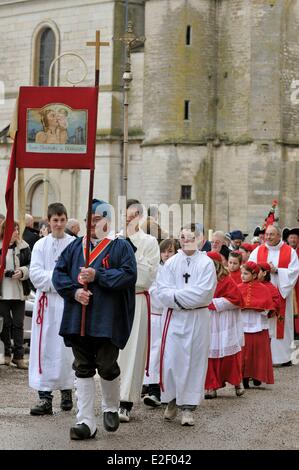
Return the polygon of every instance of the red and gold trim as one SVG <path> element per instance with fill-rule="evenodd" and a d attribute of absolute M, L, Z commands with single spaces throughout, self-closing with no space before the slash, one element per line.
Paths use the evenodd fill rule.
<path fill-rule="evenodd" d="M 107 247 L 113 240 L 111 239 L 105 238 L 94 248 L 90 251 L 89 256 L 89 267 L 98 257 Z M 84 237 L 82 242 L 82 246 L 84 261 L 86 261 L 86 237 Z"/>

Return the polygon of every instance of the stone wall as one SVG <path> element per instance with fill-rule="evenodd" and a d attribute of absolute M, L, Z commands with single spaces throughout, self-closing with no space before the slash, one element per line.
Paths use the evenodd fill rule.
<path fill-rule="evenodd" d="M 204 142 L 213 131 L 213 109 L 215 70 L 213 62 L 215 58 L 215 27 L 214 2 L 192 0 L 188 1 L 170 0 L 161 1 L 157 0 L 151 0 L 146 3 L 145 30 L 146 40 L 145 47 L 144 88 L 146 92 L 144 96 L 144 121 L 145 143 L 150 144 L 178 142 Z M 184 120 L 184 101 L 190 101 L 190 120 Z M 186 29 L 189 24 L 192 28 L 191 44 L 186 46 Z"/>

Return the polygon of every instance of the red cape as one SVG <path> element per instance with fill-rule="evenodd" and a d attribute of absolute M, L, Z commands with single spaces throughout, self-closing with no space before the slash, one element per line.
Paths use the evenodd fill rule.
<path fill-rule="evenodd" d="M 231 277 L 228 275 L 217 281 L 218 282 L 214 296 L 214 298 L 218 298 L 223 297 L 233 304 L 242 307 L 243 305 L 243 300 L 242 295 L 238 287 Z"/>
<path fill-rule="evenodd" d="M 275 313 L 279 315 L 281 306 L 281 300 L 282 298 L 277 288 L 270 282 L 262 282 L 262 284 L 266 286 L 269 290 L 273 301 Z"/>
<path fill-rule="evenodd" d="M 271 296 L 270 291 L 264 284 L 256 280 L 250 282 L 239 284 L 238 286 L 242 294 L 244 303 L 244 309 L 251 309 L 263 311 L 264 310 L 275 310 L 274 304 Z"/>
<path fill-rule="evenodd" d="M 230 276 L 234 281 L 238 286 L 241 282 L 242 283 L 241 275 L 241 271 L 239 268 L 239 270 L 232 272 L 229 273 Z"/>

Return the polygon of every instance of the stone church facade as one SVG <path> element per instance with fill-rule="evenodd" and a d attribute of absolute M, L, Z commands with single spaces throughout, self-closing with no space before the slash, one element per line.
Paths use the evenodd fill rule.
<path fill-rule="evenodd" d="M 299 203 L 299 54 L 298 30 L 299 24 L 299 0 L 162 0 L 129 0 L 129 19 L 133 19 L 136 34 L 146 36 L 145 47 L 133 50 L 131 55 L 133 78 L 130 91 L 128 196 L 138 198 L 145 204 L 199 203 L 204 205 L 204 221 L 207 228 L 230 230 L 238 228 L 251 233 L 254 227 L 262 223 L 274 198 L 279 201 L 281 226 L 296 226 Z M 5 211 L 4 192 L 11 145 L 4 131 L 10 121 L 19 86 L 44 84 L 47 65 L 43 59 L 46 34 L 51 35 L 53 57 L 68 51 L 79 53 L 87 63 L 88 74 L 80 86 L 92 85 L 94 74 L 94 49 L 84 44 L 94 39 L 96 30 L 100 28 L 102 41 L 110 41 L 110 46 L 101 48 L 101 68 L 94 196 L 116 203 L 121 191 L 123 112 L 122 75 L 124 63 L 123 47 L 118 39 L 124 34 L 126 0 L 15 0 L 0 0 L 1 63 L 0 80 L 5 84 L 5 101 L 0 106 L 0 170 L 2 183 L 0 187 L 0 212 Z M 65 203 L 71 216 L 83 220 L 87 211 L 88 171 L 51 170 L 49 174 L 50 186 L 49 201 L 59 200 Z M 26 169 L 25 174 L 26 208 L 37 218 L 42 217 L 43 171 Z M 82 72 L 81 65 L 69 58 L 63 58 L 53 67 L 52 84 L 65 85 L 65 73 L 73 67 L 75 80 Z"/>

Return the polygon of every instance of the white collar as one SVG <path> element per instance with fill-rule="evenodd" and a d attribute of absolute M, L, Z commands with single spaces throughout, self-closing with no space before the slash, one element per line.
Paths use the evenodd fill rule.
<path fill-rule="evenodd" d="M 187 258 L 192 258 L 196 256 L 200 253 L 198 250 L 193 253 L 192 255 L 188 255 L 181 249 L 179 249 L 178 252 L 179 253 L 184 257 Z"/>
<path fill-rule="evenodd" d="M 276 245 L 275 246 L 269 245 L 266 243 L 265 244 L 268 249 L 268 250 L 273 251 L 279 251 L 282 246 L 283 246 L 285 242 L 283 240 L 279 240 L 281 241 Z"/>
<path fill-rule="evenodd" d="M 113 230 L 111 230 L 104 239 L 114 240 L 116 238 L 115 233 Z M 91 239 L 91 242 L 95 245 L 99 244 L 102 240 L 98 239 Z"/>

